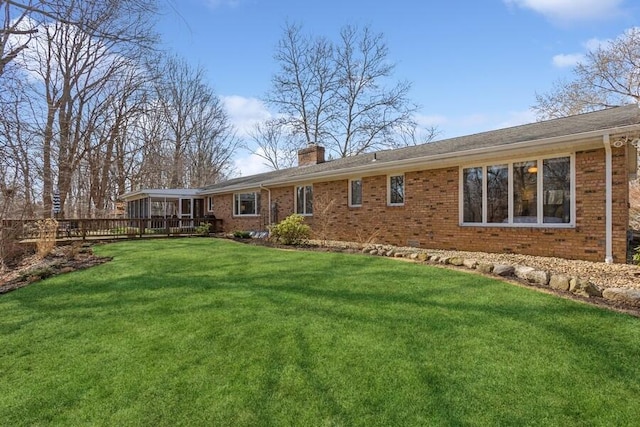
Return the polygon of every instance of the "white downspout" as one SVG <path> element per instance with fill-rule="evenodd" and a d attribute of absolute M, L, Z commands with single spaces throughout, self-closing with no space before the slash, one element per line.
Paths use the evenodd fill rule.
<path fill-rule="evenodd" d="M 606 237 L 605 260 L 608 264 L 613 263 L 612 246 L 612 213 L 613 209 L 612 194 L 612 155 L 610 137 L 608 133 L 603 136 L 603 141 L 605 149 L 606 160 L 605 165 L 606 196 L 606 210 L 605 214 L 606 226 Z"/>

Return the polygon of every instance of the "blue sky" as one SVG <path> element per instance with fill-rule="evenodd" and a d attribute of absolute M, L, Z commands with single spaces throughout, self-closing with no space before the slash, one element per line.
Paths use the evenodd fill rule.
<path fill-rule="evenodd" d="M 301 24 L 306 32 L 335 39 L 344 25 L 370 26 L 374 31 L 383 33 L 389 49 L 389 59 L 396 63 L 395 79 L 412 81 L 411 99 L 420 106 L 418 121 L 426 126 L 437 125 L 441 132 L 439 138 L 446 138 L 531 122 L 536 119 L 529 107 L 535 103 L 535 93 L 547 92 L 559 78 L 570 77 L 572 67 L 589 48 L 616 37 L 635 25 L 640 15 L 640 3 L 635 0 L 470 0 L 392 1 L 372 0 L 171 0 L 158 25 L 165 47 L 187 59 L 194 66 L 202 66 L 207 72 L 209 83 L 223 100 L 241 137 L 256 122 L 273 115 L 260 100 L 270 87 L 270 78 L 278 68 L 272 57 L 286 21 Z M 238 151 L 235 164 L 242 176 L 266 170 L 261 160 L 245 151 Z"/>

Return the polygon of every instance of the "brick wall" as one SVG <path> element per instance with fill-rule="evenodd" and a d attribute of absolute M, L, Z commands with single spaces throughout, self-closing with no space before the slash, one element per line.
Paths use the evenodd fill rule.
<path fill-rule="evenodd" d="M 576 227 L 568 229 L 528 227 L 516 227 L 459 226 L 459 167 L 409 172 L 405 173 L 405 206 L 387 206 L 387 174 L 363 178 L 363 205 L 355 209 L 348 206 L 348 179 L 314 183 L 314 215 L 306 219 L 319 237 L 336 240 L 385 243 L 403 246 L 417 246 L 425 248 L 515 253 L 597 261 L 605 260 L 605 149 L 576 152 Z M 613 250 L 614 262 L 626 262 L 626 237 L 628 218 L 628 177 L 625 148 L 613 149 Z M 268 210 L 268 192 L 262 190 L 262 218 L 232 218 L 232 195 L 215 196 L 215 215 L 224 220 L 225 231 L 262 229 Z M 271 189 L 271 198 L 277 205 L 277 221 L 281 220 L 293 212 L 293 186 Z M 331 200 L 335 201 L 324 217 L 320 214 L 321 208 L 319 201 Z"/>

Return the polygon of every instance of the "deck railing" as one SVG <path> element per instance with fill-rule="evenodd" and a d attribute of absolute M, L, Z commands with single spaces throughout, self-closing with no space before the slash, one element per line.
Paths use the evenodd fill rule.
<path fill-rule="evenodd" d="M 90 218 L 92 219 L 59 219 L 56 234 L 57 240 L 79 240 L 117 238 L 140 238 L 162 236 L 174 236 L 202 234 L 202 224 L 210 224 L 209 233 L 222 232 L 222 220 L 209 218 L 161 218 L 139 219 Z M 3 229 L 12 231 L 12 235 L 19 240 L 30 240 L 39 238 L 38 220 L 2 220 Z"/>

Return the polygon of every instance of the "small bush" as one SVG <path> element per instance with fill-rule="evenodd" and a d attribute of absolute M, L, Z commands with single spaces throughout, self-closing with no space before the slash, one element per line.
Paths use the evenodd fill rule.
<path fill-rule="evenodd" d="M 304 216 L 297 214 L 292 214 L 283 220 L 278 224 L 270 228 L 270 236 L 272 240 L 287 245 L 299 245 L 307 243 L 310 236 L 311 230 L 309 226 L 304 223 Z"/>
<path fill-rule="evenodd" d="M 250 232 L 246 231 L 234 231 L 233 236 L 236 238 L 243 239 L 247 239 L 251 238 L 251 236 Z"/>
<path fill-rule="evenodd" d="M 38 230 L 38 237 L 36 241 L 37 255 L 42 258 L 44 258 L 52 252 L 56 245 L 56 239 L 58 223 L 54 218 L 48 218 L 48 219 L 37 221 L 36 225 Z"/>
<path fill-rule="evenodd" d="M 206 236 L 209 234 L 211 226 L 211 224 L 202 222 L 195 230 L 195 233 L 199 235 Z"/>
<path fill-rule="evenodd" d="M 635 252 L 633 256 L 633 259 L 635 263 L 640 265 L 640 246 L 639 246 L 635 248 Z"/>

